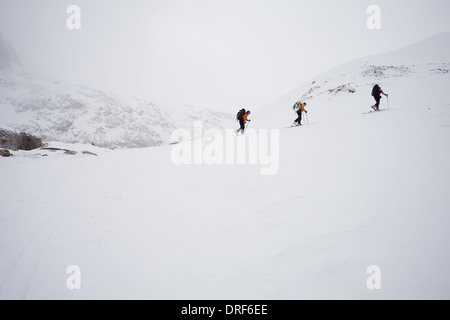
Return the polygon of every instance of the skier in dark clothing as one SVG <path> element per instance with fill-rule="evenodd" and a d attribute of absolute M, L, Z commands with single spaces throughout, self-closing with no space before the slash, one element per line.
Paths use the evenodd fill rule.
<path fill-rule="evenodd" d="M 384 93 L 382 89 L 380 88 L 378 84 L 376 85 L 375 85 L 372 91 L 372 95 L 374 98 L 376 102 L 376 104 L 371 107 L 375 110 L 373 111 L 379 111 L 380 102 L 382 97 L 381 98 L 381 94 L 385 95 L 387 98 L 389 95 Z"/>
<path fill-rule="evenodd" d="M 294 110 L 297 112 L 298 118 L 294 121 L 294 125 L 301 125 L 302 117 L 302 112 L 308 113 L 307 112 L 305 109 L 307 103 L 302 103 L 298 102 L 294 105 Z"/>
<path fill-rule="evenodd" d="M 245 131 L 245 125 L 246 123 L 251 121 L 248 117 L 251 113 L 251 111 L 245 111 L 245 109 L 242 109 L 238 114 L 238 120 L 240 124 L 240 128 L 236 131 L 236 134 L 240 134 L 239 133 L 243 134 Z"/>

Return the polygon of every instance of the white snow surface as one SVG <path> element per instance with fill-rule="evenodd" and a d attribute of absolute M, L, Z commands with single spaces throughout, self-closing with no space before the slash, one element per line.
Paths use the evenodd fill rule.
<path fill-rule="evenodd" d="M 46 150 L 14 152 L 14 157 L 0 159 L 0 298 L 7 299 L 382 299 L 450 299 L 449 209 L 450 171 L 450 103 L 448 99 L 450 55 L 450 36 L 443 34 L 399 51 L 355 61 L 324 74 L 252 115 L 252 125 L 263 128 L 285 128 L 296 118 L 291 106 L 299 99 L 307 102 L 309 126 L 280 130 L 280 171 L 274 176 L 262 176 L 257 165 L 175 165 L 171 160 L 172 146 L 114 151 L 81 144 L 49 143 L 50 146 L 80 151 L 74 156 Z M 373 103 L 370 92 L 376 82 L 390 95 L 390 111 L 363 115 Z M 81 290 L 68 290 L 66 268 L 77 264 L 81 269 Z M 369 290 L 365 284 L 370 275 L 365 271 L 371 264 L 381 267 L 381 290 Z M 85 150 L 93 152 L 99 156 L 81 154 Z M 382 100 L 382 109 L 387 107 L 387 99 Z M 403 56 L 408 63 L 399 64 Z"/>

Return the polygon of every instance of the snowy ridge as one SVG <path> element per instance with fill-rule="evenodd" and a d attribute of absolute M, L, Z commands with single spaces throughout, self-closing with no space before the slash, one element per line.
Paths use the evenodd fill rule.
<path fill-rule="evenodd" d="M 9 68 L 13 66 L 21 66 L 21 62 L 19 58 L 12 47 L 9 44 L 3 37 L 0 33 L 0 70 Z"/>
<path fill-rule="evenodd" d="M 193 120 L 203 121 L 205 128 L 215 127 L 222 128 L 229 126 L 232 121 L 233 117 L 224 113 L 211 112 L 202 108 L 187 106 L 160 106 L 147 101 L 135 98 L 123 98 L 85 87 L 70 84 L 36 74 L 12 62 L 18 62 L 15 54 L 6 42 L 0 40 L 0 62 L 9 68 L 0 69 L 0 126 L 18 131 L 25 131 L 40 137 L 47 141 L 57 141 L 69 143 L 78 143 L 93 144 L 103 147 L 124 147 L 128 148 L 156 146 L 170 143 L 171 135 L 174 130 L 182 128 L 191 129 Z"/>
<path fill-rule="evenodd" d="M 374 102 L 371 93 L 372 87 L 377 83 L 388 93 L 392 93 L 390 97 L 391 103 L 395 108 L 427 106 L 431 100 L 440 104 L 447 104 L 445 84 L 450 71 L 450 34 L 443 33 L 391 53 L 359 59 L 329 71 L 315 78 L 265 107 L 261 111 L 259 126 L 275 128 L 286 126 L 286 119 L 294 120 L 296 116 L 292 111 L 292 107 L 296 101 L 306 101 L 309 105 L 307 109 L 313 112 L 316 121 L 337 119 L 358 114 L 363 111 L 367 111 Z"/>

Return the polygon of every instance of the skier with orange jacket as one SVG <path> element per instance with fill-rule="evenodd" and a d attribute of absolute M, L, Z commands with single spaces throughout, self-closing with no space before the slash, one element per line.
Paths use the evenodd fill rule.
<path fill-rule="evenodd" d="M 251 113 L 251 111 L 246 111 L 245 109 L 241 109 L 238 113 L 237 116 L 237 120 L 238 120 L 240 124 L 240 128 L 236 131 L 236 134 L 240 134 L 239 133 L 243 134 L 245 131 L 245 125 L 246 123 L 251 121 L 248 117 Z"/>
<path fill-rule="evenodd" d="M 293 110 L 297 112 L 298 118 L 294 121 L 294 125 L 296 125 L 300 126 L 301 124 L 302 118 L 302 114 L 303 112 L 307 113 L 307 109 L 306 111 L 305 108 L 307 104 L 306 102 L 302 103 L 303 102 L 298 102 L 294 105 Z"/>

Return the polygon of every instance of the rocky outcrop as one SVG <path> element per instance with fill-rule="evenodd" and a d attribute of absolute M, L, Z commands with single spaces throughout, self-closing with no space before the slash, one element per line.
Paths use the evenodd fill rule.
<path fill-rule="evenodd" d="M 8 157 L 12 156 L 10 152 L 9 151 L 9 150 L 4 149 L 0 149 L 0 157 Z"/>
<path fill-rule="evenodd" d="M 27 151 L 36 149 L 42 147 L 42 139 L 35 136 L 24 133 L 16 133 L 8 130 L 0 129 L 0 147 L 15 150 L 27 150 Z"/>
<path fill-rule="evenodd" d="M 89 151 L 83 151 L 82 154 L 87 155 L 98 156 L 98 155 Z"/>

